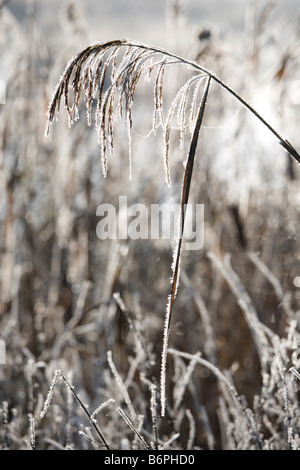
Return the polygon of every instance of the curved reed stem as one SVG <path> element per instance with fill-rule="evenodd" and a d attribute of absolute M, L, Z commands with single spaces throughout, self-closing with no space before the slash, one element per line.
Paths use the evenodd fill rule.
<path fill-rule="evenodd" d="M 129 49 L 150 52 L 154 54 L 159 54 L 172 59 L 179 63 L 190 66 L 209 77 L 229 93 L 245 107 L 270 130 L 287 152 L 300 164 L 300 155 L 288 140 L 280 135 L 269 122 L 268 122 L 251 106 L 249 102 L 211 71 L 194 61 L 186 59 L 165 49 L 158 47 L 131 40 L 123 39 L 125 40 L 113 40 L 108 42 L 98 43 L 89 46 L 79 53 L 76 58 L 69 63 L 59 82 L 49 107 L 48 118 L 46 133 L 49 131 L 49 124 L 54 120 L 56 113 L 59 109 L 59 105 L 60 99 L 63 93 L 65 94 L 65 105 L 69 111 L 67 96 L 69 92 L 68 87 L 71 74 L 74 68 L 76 68 L 76 78 L 79 82 L 73 81 L 73 89 L 75 84 L 75 107 L 78 106 L 80 91 L 79 83 L 81 68 L 84 62 L 89 58 L 91 64 L 97 54 L 102 54 L 111 48 L 114 48 L 114 53 L 110 55 L 115 59 L 115 53 L 122 47 Z M 134 68 L 138 60 L 146 57 L 138 57 L 134 56 L 132 62 L 126 63 L 120 74 L 114 79 L 117 86 L 123 73 L 128 79 L 131 73 L 136 72 Z M 132 88 L 131 98 L 133 102 L 134 90 L 140 76 L 135 75 L 133 80 L 127 82 L 127 86 L 131 84 Z M 132 102 L 129 105 L 129 121 L 131 117 L 130 114 Z M 86 81 L 90 80 L 88 76 L 85 76 Z M 103 72 L 103 78 L 105 78 L 105 69 Z M 103 93 L 103 86 L 99 94 Z M 89 99 L 92 98 L 90 93 Z"/>
<path fill-rule="evenodd" d="M 185 207 L 188 201 L 194 161 L 201 126 L 211 81 L 215 82 L 230 94 L 261 122 L 278 140 L 281 146 L 300 164 L 300 155 L 287 139 L 283 138 L 243 97 L 212 72 L 193 61 L 186 59 L 159 47 L 125 39 L 93 44 L 81 51 L 67 66 L 57 86 L 49 107 L 47 129 L 48 134 L 49 125 L 58 115 L 61 98 L 64 96 L 65 105 L 71 123 L 79 117 L 78 107 L 81 92 L 85 95 L 88 125 L 92 122 L 91 116 L 93 101 L 97 99 L 96 120 L 96 127 L 102 155 L 102 166 L 105 176 L 107 172 L 106 148 L 113 149 L 113 123 L 115 118 L 122 115 L 125 107 L 129 146 L 129 166 L 131 166 L 132 107 L 135 99 L 135 90 L 141 75 L 151 74 L 155 68 L 157 74 L 154 87 L 154 107 L 153 130 L 162 125 L 164 132 L 164 160 L 167 182 L 170 184 L 169 155 L 171 121 L 177 106 L 180 119 L 179 128 L 181 132 L 185 127 L 186 105 L 191 88 L 194 87 L 189 126 L 193 131 L 183 181 L 181 197 L 180 234 L 173 258 L 172 273 L 172 286 L 168 301 L 165 318 L 161 366 L 161 415 L 165 416 L 166 386 L 166 366 L 171 316 L 179 282 L 181 252 L 185 218 Z M 177 94 L 168 111 L 166 120 L 163 115 L 163 87 L 164 67 L 175 64 L 182 64 L 193 68 L 197 73 L 184 84 Z M 194 100 L 204 76 L 207 80 L 201 102 Z M 69 95 L 72 91 L 74 95 L 73 104 L 69 103 Z M 108 70 L 110 74 L 109 86 L 105 87 Z M 121 58 L 117 56 L 122 47 L 125 51 Z M 156 60 L 158 54 L 160 60 Z"/>

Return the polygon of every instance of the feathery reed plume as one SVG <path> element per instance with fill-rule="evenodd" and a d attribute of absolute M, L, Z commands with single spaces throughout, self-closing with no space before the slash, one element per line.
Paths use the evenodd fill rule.
<path fill-rule="evenodd" d="M 181 197 L 180 234 L 173 258 L 171 288 L 171 292 L 168 299 L 164 325 L 160 383 L 161 389 L 161 415 L 165 416 L 166 386 L 166 366 L 171 317 L 179 282 L 180 262 L 185 216 L 185 206 L 188 200 L 194 162 L 199 135 L 211 81 L 213 81 L 230 94 L 268 128 L 277 139 L 282 147 L 300 164 L 300 156 L 288 140 L 284 138 L 241 96 L 212 72 L 193 61 L 185 59 L 164 49 L 134 41 L 117 39 L 106 42 L 92 44 L 80 52 L 69 62 L 58 83 L 49 106 L 46 133 L 48 135 L 50 123 L 58 117 L 61 99 L 63 98 L 70 125 L 79 118 L 80 96 L 84 95 L 88 126 L 93 122 L 92 112 L 96 112 L 94 120 L 101 152 L 102 171 L 106 177 L 108 169 L 108 152 L 113 155 L 114 143 L 114 124 L 117 118 L 125 118 L 129 148 L 129 177 L 131 177 L 131 150 L 133 121 L 132 112 L 137 86 L 142 76 L 149 79 L 155 72 L 152 130 L 154 134 L 159 127 L 163 128 L 164 144 L 163 156 L 167 185 L 171 184 L 169 153 L 171 131 L 174 127 L 180 134 L 180 147 L 183 147 L 184 129 L 189 128 L 192 134 L 187 162 L 185 167 Z M 179 90 L 164 116 L 164 84 L 166 68 L 175 64 L 186 66 L 196 72 Z M 245 308 L 251 307 L 246 316 L 250 324 L 257 323 L 250 304 L 246 301 Z M 240 287 L 234 275 L 230 272 L 231 286 L 234 290 Z M 205 77 L 206 81 L 202 98 L 198 98 L 200 86 Z M 257 344 L 261 350 L 262 346 L 263 332 Z M 177 127 L 172 123 L 177 119 Z M 74 96 L 72 102 L 70 96 Z"/>
<path fill-rule="evenodd" d="M 196 107 L 195 103 L 198 92 L 199 80 L 206 76 L 213 80 L 233 96 L 270 130 L 284 148 L 296 161 L 300 164 L 300 155 L 288 140 L 284 138 L 241 96 L 212 72 L 193 61 L 185 59 L 162 48 L 130 40 L 116 40 L 92 44 L 77 54 L 75 58 L 70 61 L 58 83 L 49 106 L 46 131 L 48 135 L 50 123 L 57 119 L 60 107 L 60 102 L 63 97 L 70 124 L 79 119 L 79 104 L 81 92 L 85 97 L 88 125 L 92 123 L 92 107 L 95 100 L 97 103 L 95 117 L 95 122 L 102 154 L 102 165 L 104 174 L 107 175 L 107 161 L 106 156 L 107 146 L 113 151 L 113 120 L 123 115 L 125 106 L 129 143 L 131 142 L 132 120 L 132 109 L 137 85 L 142 75 L 150 76 L 154 69 L 157 70 L 154 91 L 154 102 L 153 131 L 161 124 L 165 130 L 165 145 L 169 149 L 170 125 L 170 119 L 179 103 L 178 113 L 180 117 L 180 128 L 184 128 L 185 106 L 190 88 L 195 85 L 189 124 L 191 126 Z M 163 123 L 163 78 L 166 65 L 180 64 L 188 66 L 195 70 L 197 74 L 186 82 L 177 95 L 169 110 L 167 122 Z M 108 79 L 108 71 L 110 71 L 110 83 L 108 87 L 105 86 Z M 74 97 L 72 105 L 69 101 L 70 91 Z M 122 57 L 118 60 L 122 48 L 126 50 Z M 168 152 L 165 151 L 167 168 L 168 166 Z"/>
<path fill-rule="evenodd" d="M 131 166 L 132 109 L 137 85 L 141 77 L 149 78 L 156 71 L 156 77 L 154 87 L 154 103 L 152 129 L 155 134 L 157 127 L 163 126 L 164 132 L 164 161 L 167 183 L 171 184 L 169 158 L 169 153 L 171 121 L 177 111 L 179 118 L 179 126 L 182 133 L 185 126 L 186 104 L 191 87 L 200 83 L 205 75 L 198 67 L 196 75 L 187 81 L 177 94 L 171 105 L 165 123 L 163 115 L 163 85 L 165 68 L 169 65 L 177 63 L 190 64 L 185 60 L 159 48 L 132 41 L 122 40 L 109 41 L 111 42 L 93 44 L 82 51 L 69 63 L 59 81 L 49 106 L 46 133 L 48 135 L 50 123 L 58 117 L 62 97 L 68 114 L 70 124 L 79 119 L 79 110 L 80 94 L 84 94 L 85 99 L 88 125 L 92 125 L 92 111 L 95 100 L 95 125 L 101 150 L 102 173 L 107 174 L 107 148 L 112 154 L 114 146 L 113 140 L 114 122 L 117 118 L 125 116 L 127 128 L 129 145 L 129 167 Z M 195 90 L 188 125 L 192 125 L 197 94 Z M 70 90 L 74 96 L 72 104 L 69 100 Z M 122 49 L 126 48 L 123 56 L 119 57 Z M 131 175 L 131 167 L 128 174 Z"/>

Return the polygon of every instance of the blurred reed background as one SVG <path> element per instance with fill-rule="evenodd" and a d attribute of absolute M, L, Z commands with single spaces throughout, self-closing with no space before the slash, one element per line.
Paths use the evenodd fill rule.
<path fill-rule="evenodd" d="M 171 275 L 172 243 L 164 240 L 98 240 L 96 208 L 103 203 L 118 204 L 118 195 L 127 195 L 129 203 L 155 204 L 179 199 L 186 149 L 180 149 L 175 135 L 170 156 L 172 187 L 166 187 L 162 158 L 162 135 L 146 137 L 152 126 L 153 93 L 147 82 L 140 87 L 136 97 L 133 125 L 132 180 L 128 178 L 128 144 L 122 121 L 115 131 L 115 152 L 106 179 L 102 175 L 96 132 L 86 125 L 84 113 L 70 130 L 63 109 L 58 123 L 52 126 L 49 138 L 45 139 L 46 113 L 55 85 L 71 57 L 92 42 L 127 37 L 165 47 L 212 70 L 246 98 L 269 122 L 287 137 L 296 149 L 300 150 L 299 121 L 300 88 L 299 73 L 299 7 L 297 1 L 225 1 L 221 2 L 187 1 L 62 1 L 10 1 L 0 1 L 0 78 L 6 84 L 5 103 L 0 105 L 0 338 L 6 343 L 6 363 L 0 366 L 0 444 L 3 449 L 101 448 L 90 421 L 64 382 L 58 378 L 50 405 L 43 419 L 39 417 L 56 370 L 60 369 L 91 413 L 109 399 L 105 411 L 97 413 L 97 421 L 111 449 L 143 449 L 137 430 L 150 447 L 162 447 L 175 436 L 169 447 L 175 449 L 299 449 L 298 371 L 300 278 L 299 217 L 299 168 L 266 129 L 220 88 L 213 86 L 200 139 L 191 190 L 191 201 L 205 206 L 205 243 L 200 252 L 182 251 L 182 276 L 172 320 L 167 381 L 167 417 L 158 418 L 160 359 L 164 316 Z M 187 75 L 169 74 L 163 98 L 170 101 Z M 116 409 L 121 406 L 134 425 L 134 431 Z"/>

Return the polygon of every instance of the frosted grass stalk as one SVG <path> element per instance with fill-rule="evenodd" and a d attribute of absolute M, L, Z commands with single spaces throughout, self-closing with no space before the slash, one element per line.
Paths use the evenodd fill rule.
<path fill-rule="evenodd" d="M 116 368 L 112 358 L 112 352 L 108 350 L 107 355 L 107 360 L 113 375 L 115 378 L 122 395 L 127 406 L 132 420 L 135 421 L 137 420 L 137 416 L 134 410 L 131 400 L 122 380 Z"/>
<path fill-rule="evenodd" d="M 118 407 L 116 408 L 118 412 L 124 420 L 128 426 L 134 433 L 139 439 L 145 448 L 148 450 L 148 446 L 146 442 L 139 432 L 135 426 L 129 418 L 122 409 L 123 408 Z"/>

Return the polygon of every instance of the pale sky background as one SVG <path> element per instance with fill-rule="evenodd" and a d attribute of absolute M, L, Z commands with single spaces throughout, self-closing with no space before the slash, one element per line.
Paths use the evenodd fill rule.
<path fill-rule="evenodd" d="M 86 0 L 81 2 L 89 27 L 90 36 L 92 41 L 100 41 L 110 39 L 116 36 L 120 38 L 129 38 L 147 42 L 162 41 L 166 38 L 166 10 L 173 0 Z M 181 0 L 188 23 L 191 28 L 195 28 L 212 25 L 230 36 L 243 30 L 246 10 L 250 0 Z M 58 14 L 61 7 L 66 2 L 62 0 L 36 0 L 37 15 L 43 28 L 53 31 L 58 29 Z M 276 0 L 273 2 L 276 6 L 273 16 L 282 18 L 296 23 L 300 18 L 300 0 Z M 11 0 L 8 7 L 20 17 L 24 16 L 28 2 L 24 0 Z M 261 9 L 269 1 L 256 0 L 257 5 Z"/>

